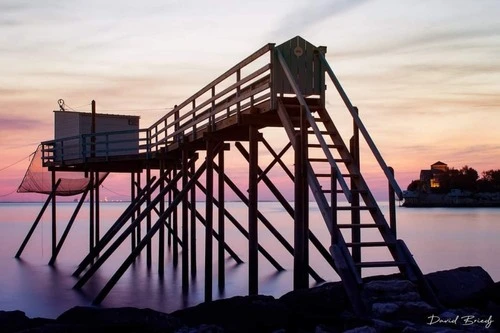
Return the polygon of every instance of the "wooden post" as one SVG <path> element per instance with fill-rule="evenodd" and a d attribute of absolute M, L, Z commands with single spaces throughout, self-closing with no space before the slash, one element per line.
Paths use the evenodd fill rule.
<path fill-rule="evenodd" d="M 171 228 L 173 230 L 169 233 L 172 234 L 173 252 L 173 266 L 177 268 L 178 262 L 178 211 L 177 206 L 173 211 L 171 215 L 171 221 L 172 223 Z M 175 166 L 173 171 L 173 175 L 174 179 L 177 176 L 178 172 L 177 170 L 177 166 Z M 174 196 L 174 193 L 171 194 Z"/>
<path fill-rule="evenodd" d="M 158 256 L 158 273 L 163 276 L 164 270 L 164 265 L 165 257 L 164 259 L 165 251 L 165 225 L 163 222 L 159 228 L 159 233 Z M 164 178 L 165 170 L 165 164 L 164 160 L 160 160 L 160 177 L 161 181 L 160 186 L 160 192 L 162 192 L 165 186 Z M 162 198 L 159 204 L 159 210 L 160 208 L 159 217 L 163 214 L 165 210 L 165 198 Z"/>
<path fill-rule="evenodd" d="M 218 165 L 219 169 L 218 174 L 218 203 L 219 201 L 218 210 L 218 231 L 219 235 L 218 246 L 218 283 L 219 291 L 223 291 L 225 287 L 225 252 L 224 248 L 225 240 L 225 197 L 224 166 L 224 149 L 220 149 L 218 157 Z"/>
<path fill-rule="evenodd" d="M 168 218 L 167 222 L 168 228 L 167 243 L 169 248 L 170 248 L 172 240 L 172 216 L 171 214 Z M 170 206 L 172 201 L 172 191 L 171 189 L 168 193 L 168 206 Z M 173 169 L 169 170 L 169 177 L 168 177 L 170 180 L 175 176 L 174 172 L 175 166 L 174 164 Z"/>
<path fill-rule="evenodd" d="M 357 191 L 356 180 L 354 179 L 355 175 L 352 175 L 350 180 L 351 186 L 351 193 L 352 197 L 351 206 L 356 207 L 351 210 L 351 222 L 353 225 L 360 224 L 360 210 L 356 208 L 360 205 L 360 201 L 359 192 Z M 360 163 L 359 130 L 357 124 L 353 120 L 353 135 L 350 141 L 350 150 L 353 160 L 353 164 L 358 168 L 356 168 L 360 173 Z M 361 241 L 361 237 L 360 228 L 352 228 L 352 243 L 356 244 L 352 246 L 352 257 L 355 263 L 361 263 L 361 247 L 358 245 Z M 361 268 L 358 267 L 358 273 L 361 274 Z M 358 109 L 354 107 L 356 114 L 358 114 Z"/>
<path fill-rule="evenodd" d="M 96 147 L 95 148 L 96 143 L 96 139 L 95 135 L 96 131 L 96 104 L 95 100 L 91 100 L 91 111 L 92 109 L 91 118 L 91 157 L 96 157 L 95 153 Z"/>
<path fill-rule="evenodd" d="M 249 247 L 249 295 L 258 295 L 258 214 L 258 152 L 258 146 L 259 134 L 257 126 L 249 126 L 249 191 L 249 209 L 248 213 Z"/>
<path fill-rule="evenodd" d="M 305 109 L 301 106 L 301 128 L 300 133 L 296 134 L 295 145 L 295 175 L 294 179 L 295 191 L 294 228 L 294 289 L 305 289 L 309 287 L 308 278 L 308 242 L 309 234 L 308 211 L 308 194 L 307 169 L 305 164 L 308 158 L 307 149 L 307 130 L 306 119 L 304 116 Z"/>
<path fill-rule="evenodd" d="M 332 238 L 331 240 L 332 244 L 333 245 L 337 244 L 338 240 L 338 235 L 336 225 L 338 224 L 337 211 L 338 202 L 337 199 L 337 192 L 338 188 L 337 183 L 337 173 L 335 168 L 331 167 L 331 200 L 330 204 L 331 210 L 331 216 L 333 228 L 334 232 L 331 234 Z"/>
<path fill-rule="evenodd" d="M 95 172 L 95 182 L 96 183 L 91 185 L 93 186 L 95 185 L 95 244 L 99 243 L 100 237 L 100 187 L 99 189 L 100 185 L 99 173 Z"/>
<path fill-rule="evenodd" d="M 214 143 L 212 139 L 208 137 L 207 141 L 206 162 L 206 206 L 205 213 L 206 217 L 205 234 L 205 301 L 212 301 L 212 267 L 213 257 L 212 248 L 213 244 L 212 240 L 213 222 L 213 169 L 214 147 Z"/>
<path fill-rule="evenodd" d="M 189 289 L 189 224 L 188 217 L 189 219 L 188 193 L 182 197 L 182 289 L 185 294 Z M 188 159 L 188 151 L 186 146 L 182 147 L 182 186 L 183 190 L 187 185 L 188 181 L 189 164 Z"/>
<path fill-rule="evenodd" d="M 131 172 L 131 202 L 134 202 L 136 198 L 135 187 L 135 173 L 133 172 Z M 131 249 L 132 251 L 135 249 L 136 245 L 136 241 L 135 230 L 132 230 L 131 234 Z M 136 215 L 135 211 L 134 211 L 131 216 L 131 223 L 135 223 L 134 222 Z"/>
<path fill-rule="evenodd" d="M 148 242 L 148 243 L 146 247 L 146 254 L 147 268 L 150 269 L 152 265 L 152 249 L 151 242 Z M 152 220 L 151 212 L 149 212 L 146 219 L 146 233 L 150 232 Z M 146 184 L 150 184 L 151 180 L 151 169 L 149 163 L 148 163 L 146 167 Z M 149 194 L 146 201 L 148 206 L 151 204 L 151 197 Z"/>
<path fill-rule="evenodd" d="M 89 176 L 90 178 L 89 183 L 92 184 L 90 188 L 89 205 L 89 252 L 93 250 L 95 243 L 94 244 L 95 238 L 95 228 L 94 230 L 95 224 L 95 189 L 93 185 L 95 184 L 95 173 L 94 171 L 90 171 Z"/>
<path fill-rule="evenodd" d="M 136 179 L 136 184 L 135 182 L 136 189 L 136 193 L 138 194 L 141 188 L 141 176 L 140 172 L 137 172 Z M 137 228 L 136 235 L 137 239 L 136 244 L 140 244 L 139 243 L 141 240 L 141 225 L 138 225 Z M 141 206 L 139 206 L 137 210 L 137 216 L 141 214 Z"/>
<path fill-rule="evenodd" d="M 54 256 L 56 252 L 56 248 L 57 230 L 56 231 L 57 226 L 56 219 L 57 219 L 56 214 L 57 214 L 56 205 L 56 193 L 57 189 L 56 184 L 56 175 L 55 171 L 52 171 L 51 175 L 52 187 L 52 191 L 54 195 L 52 199 L 52 256 Z"/>
<path fill-rule="evenodd" d="M 191 206 L 194 209 L 191 209 L 190 224 L 190 229 L 191 260 L 191 275 L 192 279 L 195 279 L 197 271 L 196 238 L 196 187 L 193 187 L 190 192 L 190 196 Z M 191 166 L 191 175 L 195 174 L 195 165 L 194 162 Z"/>
<path fill-rule="evenodd" d="M 391 230 L 394 235 L 395 238 L 397 238 L 396 216 L 396 214 L 395 191 L 390 181 L 389 181 L 388 185 L 389 191 L 389 208 L 390 226 Z M 394 177 L 394 170 L 391 166 L 388 167 L 390 172 Z"/>

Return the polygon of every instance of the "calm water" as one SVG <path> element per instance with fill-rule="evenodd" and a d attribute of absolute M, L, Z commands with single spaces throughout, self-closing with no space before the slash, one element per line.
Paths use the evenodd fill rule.
<path fill-rule="evenodd" d="M 41 204 L 14 204 L 0 203 L 0 309 L 5 310 L 21 309 L 29 316 L 55 317 L 72 306 L 89 305 L 130 251 L 130 240 L 126 241 L 80 292 L 71 288 L 77 280 L 70 275 L 88 250 L 88 207 L 84 206 L 59 256 L 55 267 L 48 266 L 51 240 L 50 215 L 44 216 L 22 256 L 22 260 L 13 259 L 15 254 L 40 209 Z M 489 208 L 463 209 L 438 208 L 428 209 L 398 208 L 398 238 L 404 239 L 424 273 L 461 266 L 476 265 L 484 267 L 496 282 L 500 279 L 500 265 L 496 255 L 500 255 L 500 209 Z M 153 251 L 153 268 L 147 270 L 145 253 L 130 267 L 101 305 L 105 307 L 128 306 L 147 307 L 166 312 L 203 302 L 204 289 L 203 237 L 201 223 L 198 229 L 198 274 L 191 282 L 189 295 L 181 296 L 181 268 L 173 266 L 172 248 L 167 248 L 165 274 L 159 277 L 157 269 L 156 237 Z M 287 271 L 278 274 L 263 256 L 259 256 L 259 293 L 279 296 L 292 289 L 293 263 L 292 257 L 260 223 L 259 238 L 261 243 Z M 215 274 L 213 289 L 214 298 L 228 297 L 247 293 L 247 264 L 238 265 L 227 255 L 226 260 L 226 285 L 224 291 L 219 291 Z M 288 240 L 293 244 L 293 225 L 291 219 L 278 203 L 260 203 L 259 209 Z M 247 260 L 247 244 L 245 238 L 227 221 L 228 226 L 226 232 L 228 243 L 243 260 Z M 338 281 L 338 276 L 311 245 L 311 265 L 326 281 Z M 102 230 L 106 230 L 127 206 L 123 203 L 101 204 Z M 327 246 L 328 234 L 317 209 L 313 206 L 311 210 L 311 229 Z M 75 203 L 58 205 L 58 235 L 60 235 L 73 211 Z M 246 207 L 240 203 L 227 203 L 227 209 L 246 227 Z M 371 249 L 362 255 L 368 260 L 388 260 L 387 252 Z M 392 272 L 372 269 L 367 275 Z M 214 250 L 214 275 L 217 271 L 217 255 Z M 372 230 L 364 230 L 368 237 L 376 237 Z M 203 203 L 198 203 L 199 210 L 203 213 Z"/>

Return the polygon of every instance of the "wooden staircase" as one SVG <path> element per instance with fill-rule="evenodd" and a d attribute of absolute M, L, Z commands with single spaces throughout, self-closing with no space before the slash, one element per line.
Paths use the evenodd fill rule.
<path fill-rule="evenodd" d="M 418 267 L 403 242 L 397 239 L 361 173 L 359 166 L 355 159 L 356 153 L 350 151 L 325 108 L 321 108 L 311 112 L 307 105 L 302 107 L 303 116 L 307 121 L 307 138 L 301 138 L 307 142 L 302 144 L 307 148 L 307 169 L 308 183 L 331 235 L 331 243 L 330 252 L 334 260 L 336 270 L 343 282 L 355 310 L 359 313 L 365 313 L 366 309 L 361 298 L 361 294 L 363 287 L 362 270 L 372 268 L 397 268 L 409 280 L 428 290 L 424 293 L 429 295 L 429 290 Z M 297 144 L 296 139 L 301 130 L 294 126 L 290 114 L 293 107 L 284 104 L 282 100 L 278 98 L 277 105 L 277 110 L 284 127 L 293 146 Z M 387 260 L 387 254 L 383 259 L 371 261 L 362 259 L 361 252 L 363 248 L 376 248 L 386 248 L 392 259 Z M 378 230 L 379 240 L 367 240 L 362 231 L 367 229 Z M 351 216 L 350 223 L 340 222 L 338 214 L 343 211 L 350 212 Z M 344 237 L 350 231 L 350 240 L 346 241 Z M 339 201 L 338 196 L 345 196 L 345 201 Z M 369 213 L 361 216 L 361 212 Z M 348 229 L 347 233 L 341 231 Z M 301 104 L 299 99 L 297 103 Z"/>

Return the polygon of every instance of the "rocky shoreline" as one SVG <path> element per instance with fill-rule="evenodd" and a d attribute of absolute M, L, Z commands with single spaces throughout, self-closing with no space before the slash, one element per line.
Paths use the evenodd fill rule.
<path fill-rule="evenodd" d="M 343 288 L 340 282 L 327 283 L 310 289 L 290 292 L 279 298 L 261 295 L 253 296 L 240 296 L 204 303 L 168 314 L 148 309 L 75 307 L 61 314 L 57 319 L 29 318 L 21 311 L 0 311 L 0 333 L 26 332 L 35 333 L 90 332 L 94 333 L 107 332 L 170 332 L 174 333 L 217 332 L 301 332 L 328 333 L 347 332 L 351 333 L 434 332 L 500 332 L 500 282 L 495 283 L 482 267 L 462 267 L 454 269 L 427 274 L 426 278 L 444 308 L 438 309 L 423 301 L 415 286 L 398 275 L 367 278 L 363 293 L 364 302 L 373 310 L 371 316 L 360 318 L 352 312 Z"/>

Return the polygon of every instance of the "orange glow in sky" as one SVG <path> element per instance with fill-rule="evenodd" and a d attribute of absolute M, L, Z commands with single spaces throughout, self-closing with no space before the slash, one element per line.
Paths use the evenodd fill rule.
<path fill-rule="evenodd" d="M 180 103 L 217 76 L 266 43 L 273 42 L 279 44 L 299 34 L 313 44 L 327 46 L 327 58 L 351 100 L 359 108 L 361 117 L 387 163 L 394 168 L 401 187 L 405 189 L 411 180 L 418 178 L 420 170 L 439 160 L 458 168 L 466 164 L 480 171 L 500 168 L 500 22 L 500 2 L 493 0 L 465 1 L 458 0 L 426 1 L 369 0 L 361 1 L 336 0 L 306 1 L 218 1 L 216 6 L 206 1 L 188 0 L 105 1 L 89 0 L 34 2 L 4 0 L 0 4 L 0 201 L 44 200 L 44 196 L 12 193 L 18 186 L 29 163 L 27 156 L 35 150 L 39 142 L 53 138 L 53 110 L 57 108 L 57 100 L 62 97 L 70 107 L 80 111 L 90 110 L 90 100 L 97 100 L 98 112 L 140 115 L 142 127 L 147 127 L 174 105 Z M 328 82 L 327 108 L 342 131 L 348 131 L 352 125 L 340 103 L 332 83 Z M 378 167 L 373 159 L 363 157 L 363 169 L 378 193 L 385 193 L 387 184 L 379 178 Z M 110 178 L 108 187 L 119 193 L 128 193 L 128 178 L 118 175 Z M 246 175 L 244 161 L 225 166 L 236 175 Z M 287 137 L 270 133 L 268 138 L 278 146 L 286 145 Z M 103 196 L 116 197 L 116 193 L 106 192 Z M 286 186 L 287 182 L 282 179 L 275 181 Z"/>

